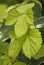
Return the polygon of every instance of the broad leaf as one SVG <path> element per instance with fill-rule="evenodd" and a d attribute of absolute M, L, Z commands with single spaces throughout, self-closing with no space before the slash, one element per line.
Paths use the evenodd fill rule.
<path fill-rule="evenodd" d="M 26 65 L 26 63 L 22 62 L 16 62 L 12 65 Z"/>
<path fill-rule="evenodd" d="M 2 41 L 7 39 L 7 38 L 9 31 L 14 27 L 12 26 L 2 26 L 0 29 L 0 40 L 2 40 Z"/>
<path fill-rule="evenodd" d="M 8 6 L 4 4 L 0 4 L 0 22 L 3 22 L 3 19 L 6 19 L 7 15 L 7 10 L 6 12 L 7 7 Z"/>
<path fill-rule="evenodd" d="M 26 18 L 25 15 L 22 15 L 17 21 L 16 25 L 15 26 L 15 33 L 17 37 L 20 37 L 27 33 L 28 27 L 28 26 L 27 22 L 25 18 Z"/>
<path fill-rule="evenodd" d="M 28 31 L 30 32 L 28 33 L 25 41 L 23 45 L 23 51 L 26 56 L 31 59 L 31 57 L 32 57 L 37 53 L 41 46 L 42 42 L 41 33 L 36 29 L 32 29 Z"/>
<path fill-rule="evenodd" d="M 35 54 L 33 58 L 35 59 L 39 59 L 40 57 L 44 57 L 44 44 L 43 44 L 37 54 L 36 55 Z"/>
<path fill-rule="evenodd" d="M 10 56 L 16 58 L 18 55 L 21 49 L 22 44 L 20 42 L 16 40 L 15 40 L 11 42 L 9 47 L 8 54 Z"/>

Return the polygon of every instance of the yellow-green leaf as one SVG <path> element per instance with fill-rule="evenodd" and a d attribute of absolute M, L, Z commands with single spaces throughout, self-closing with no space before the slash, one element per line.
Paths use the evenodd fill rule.
<path fill-rule="evenodd" d="M 15 26 L 15 34 L 17 37 L 21 37 L 25 34 L 27 33 L 28 27 L 28 26 L 25 15 L 22 15 L 20 18 L 19 17 Z"/>
<path fill-rule="evenodd" d="M 3 4 L 0 4 L 0 22 L 3 22 L 3 19 L 6 19 L 7 15 L 7 10 L 6 12 L 7 8 L 7 5 Z"/>
<path fill-rule="evenodd" d="M 19 12 L 22 13 L 26 13 L 27 10 L 34 7 L 35 4 L 33 3 L 28 4 L 22 5 L 15 9 Z"/>
<path fill-rule="evenodd" d="M 17 19 L 20 15 L 20 14 L 17 10 L 16 11 L 14 7 L 13 9 L 12 9 L 8 12 L 8 16 L 6 20 L 5 25 L 11 25 L 15 24 L 15 23 Z"/>
<path fill-rule="evenodd" d="M 25 41 L 23 45 L 23 51 L 26 56 L 31 59 L 38 51 L 40 49 L 42 42 L 41 33 L 36 29 L 32 29 L 28 31 L 30 32 L 28 33 Z"/>

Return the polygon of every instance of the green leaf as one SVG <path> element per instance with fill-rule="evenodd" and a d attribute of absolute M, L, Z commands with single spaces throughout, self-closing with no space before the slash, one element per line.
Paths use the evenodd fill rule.
<path fill-rule="evenodd" d="M 12 65 L 11 60 L 6 56 L 4 55 L 0 57 L 0 65 Z"/>
<path fill-rule="evenodd" d="M 16 40 L 15 40 L 11 42 L 9 48 L 8 55 L 15 58 L 17 57 L 21 49 L 22 44 L 18 41 Z"/>
<path fill-rule="evenodd" d="M 17 37 L 20 37 L 27 33 L 28 27 L 28 26 L 27 22 L 25 18 L 26 18 L 25 15 L 22 15 L 17 21 L 16 25 L 15 26 L 15 33 Z"/>
<path fill-rule="evenodd" d="M 8 6 L 4 4 L 0 4 L 0 22 L 3 22 L 3 19 L 6 19 L 7 15 L 7 10 L 6 12 L 7 7 Z"/>
<path fill-rule="evenodd" d="M 41 46 L 42 42 L 41 33 L 36 29 L 32 29 L 30 30 L 29 31 L 29 32 L 26 37 L 26 39 L 23 45 L 23 51 L 25 55 L 26 56 L 31 59 L 31 57 L 32 57 L 37 53 Z"/>
<path fill-rule="evenodd" d="M 8 36 L 9 38 L 14 39 L 15 37 L 15 35 L 14 28 L 13 28 L 9 31 Z"/>
<path fill-rule="evenodd" d="M 15 9 L 14 7 L 13 9 L 12 9 L 8 12 L 8 16 L 6 20 L 5 25 L 11 25 L 15 24 L 15 23 L 17 19 L 21 14 L 16 10 Z"/>
<path fill-rule="evenodd" d="M 7 54 L 8 53 L 8 49 L 9 47 L 8 43 L 4 42 L 0 42 L 0 53 L 2 53 L 3 55 L 3 53 Z"/>
<path fill-rule="evenodd" d="M 12 65 L 26 65 L 26 63 L 22 62 L 16 62 Z"/>
<path fill-rule="evenodd" d="M 35 59 L 39 59 L 40 57 L 44 57 L 44 44 L 43 44 L 40 49 L 37 53 L 36 56 L 35 54 L 33 58 Z"/>
<path fill-rule="evenodd" d="M 21 18 L 22 15 L 26 14 L 26 16 L 28 16 L 28 17 L 25 18 L 29 20 L 27 20 L 28 22 L 28 23 L 32 21 L 33 23 L 34 18 L 33 20 L 34 15 L 33 17 L 33 13 L 31 9 L 33 6 L 34 8 L 34 3 L 30 4 L 22 5 L 21 7 L 19 6 L 18 8 L 14 8 L 12 9 L 8 12 L 8 16 L 6 20 L 5 25 L 12 25 L 16 23 L 16 20 L 18 23 L 18 19 Z M 27 15 L 29 14 L 29 16 Z M 28 11 L 29 9 L 29 12 Z M 23 11 L 23 12 L 22 13 L 22 11 Z M 28 12 L 29 13 L 27 13 L 27 12 Z M 30 20 L 30 18 L 31 18 L 31 19 Z M 20 19 L 20 21 L 21 21 L 21 20 Z"/>
<path fill-rule="evenodd" d="M 22 5 L 15 9 L 19 12 L 22 13 L 26 13 L 27 10 L 33 8 L 35 4 L 33 3 L 28 4 Z"/>
<path fill-rule="evenodd" d="M 34 19 L 34 13 L 32 9 L 28 9 L 26 13 L 26 18 L 27 22 L 29 25 L 34 23 L 35 22 Z"/>

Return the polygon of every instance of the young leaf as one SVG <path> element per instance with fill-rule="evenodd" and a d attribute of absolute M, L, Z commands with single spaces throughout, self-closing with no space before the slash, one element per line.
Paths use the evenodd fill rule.
<path fill-rule="evenodd" d="M 32 13 L 32 9 L 30 12 L 29 8 L 30 10 L 33 6 L 34 8 L 34 3 L 30 4 L 22 5 L 21 7 L 19 6 L 18 8 L 14 8 L 12 9 L 8 12 L 8 16 L 6 20 L 5 25 L 11 25 L 15 24 L 18 19 L 19 18 L 21 18 L 19 17 L 25 14 L 28 14 L 26 13 L 28 9 L 30 13 L 31 11 Z M 29 20 L 30 22 L 33 21 L 32 15 L 34 17 L 31 12 L 29 15 Z M 30 15 L 31 13 L 31 17 Z M 22 11 L 23 11 L 23 12 L 22 13 Z M 30 18 L 31 18 L 31 19 L 30 20 Z"/>
<path fill-rule="evenodd" d="M 6 19 L 7 15 L 7 10 L 6 12 L 7 7 L 8 6 L 4 4 L 0 4 L 0 22 L 3 22 L 3 19 Z"/>
<path fill-rule="evenodd" d="M 15 26 L 15 33 L 17 37 L 20 37 L 27 33 L 28 27 L 27 20 L 26 22 L 25 15 L 22 15 L 17 21 L 16 25 Z"/>
<path fill-rule="evenodd" d="M 22 62 L 16 62 L 12 65 L 26 65 L 26 63 Z"/>
<path fill-rule="evenodd" d="M 13 9 L 12 9 L 8 12 L 8 16 L 6 20 L 5 25 L 11 25 L 15 24 L 15 23 L 17 19 L 21 14 L 16 10 L 15 9 L 14 7 Z"/>
<path fill-rule="evenodd" d="M 16 58 L 18 55 L 21 49 L 22 44 L 20 42 L 16 40 L 15 40 L 11 42 L 9 47 L 8 54 L 10 56 Z"/>
<path fill-rule="evenodd" d="M 22 13 L 26 13 L 27 10 L 33 8 L 35 4 L 33 3 L 28 4 L 22 5 L 15 9 L 19 12 Z"/>
<path fill-rule="evenodd" d="M 41 33 L 36 29 L 32 29 L 28 31 L 30 32 L 28 33 L 25 41 L 23 45 L 23 51 L 26 56 L 31 59 L 31 57 L 32 57 L 37 53 L 41 46 L 42 42 Z"/>
<path fill-rule="evenodd" d="M 26 13 L 26 17 L 28 25 L 29 24 L 33 24 L 35 22 L 34 19 L 34 13 L 32 9 L 28 9 Z"/>
<path fill-rule="evenodd" d="M 36 56 L 35 54 L 33 58 L 35 59 L 39 59 L 40 57 L 44 57 L 44 44 L 43 44 L 40 49 L 37 53 Z"/>

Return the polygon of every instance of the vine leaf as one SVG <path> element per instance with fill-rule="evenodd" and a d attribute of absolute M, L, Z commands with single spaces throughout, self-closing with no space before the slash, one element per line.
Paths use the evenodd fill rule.
<path fill-rule="evenodd" d="M 18 55 L 21 49 L 22 44 L 18 41 L 15 40 L 11 42 L 9 47 L 8 54 L 10 56 L 16 58 Z"/>
<path fill-rule="evenodd" d="M 25 15 L 23 15 L 16 21 L 18 21 L 15 26 L 15 33 L 17 37 L 20 37 L 27 33 L 28 27 L 28 25 L 25 18 Z"/>
<path fill-rule="evenodd" d="M 36 29 L 32 29 L 30 30 L 29 31 L 29 32 L 23 45 L 23 51 L 25 55 L 26 56 L 31 59 L 31 57 L 32 57 L 37 53 L 41 46 L 42 42 L 41 33 Z"/>
<path fill-rule="evenodd" d="M 16 62 L 12 65 L 26 65 L 26 63 L 22 62 Z"/>
<path fill-rule="evenodd" d="M 33 58 L 35 59 L 39 59 L 40 57 L 44 57 L 44 44 L 43 44 L 37 54 L 36 55 L 35 54 Z"/>
<path fill-rule="evenodd" d="M 7 15 L 7 10 L 6 12 L 7 7 L 8 6 L 4 4 L 0 4 L 0 22 L 3 22 L 3 19 L 6 19 Z"/>

